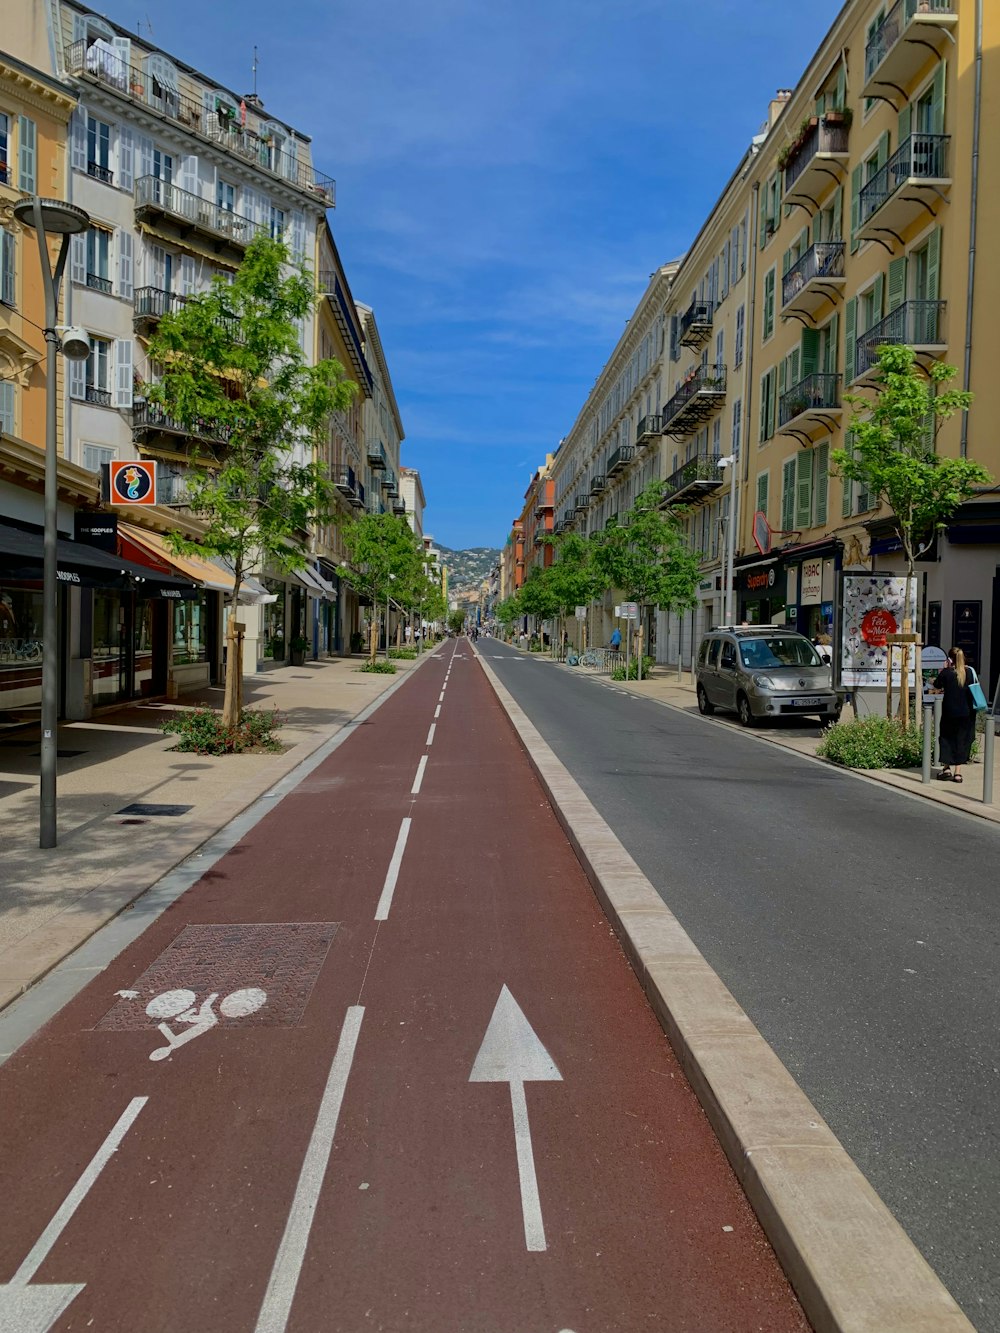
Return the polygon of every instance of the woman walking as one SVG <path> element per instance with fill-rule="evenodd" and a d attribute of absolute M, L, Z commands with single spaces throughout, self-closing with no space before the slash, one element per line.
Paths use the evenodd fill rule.
<path fill-rule="evenodd" d="M 944 767 L 937 777 L 943 780 L 963 783 L 960 767 L 969 762 L 975 734 L 975 708 L 968 685 L 971 677 L 966 665 L 963 650 L 954 647 L 948 653 L 949 665 L 942 670 L 934 682 L 933 690 L 943 695 L 942 713 L 939 737 L 939 753 Z"/>

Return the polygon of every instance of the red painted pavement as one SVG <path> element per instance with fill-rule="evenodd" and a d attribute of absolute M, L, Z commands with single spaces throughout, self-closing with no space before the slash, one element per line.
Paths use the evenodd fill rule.
<path fill-rule="evenodd" d="M 347 1010 L 364 1006 L 357 1048 L 288 1326 L 297 1333 L 637 1333 L 641 1330 L 782 1333 L 809 1328 L 467 643 L 449 643 L 0 1071 L 0 1283 L 9 1281 L 133 1096 L 150 1099 L 31 1282 L 87 1284 L 52 1327 L 156 1333 L 253 1333 Z M 172 969 L 179 987 L 197 968 L 199 1004 L 210 988 L 272 987 L 274 1010 L 226 1020 L 156 1064 L 147 1057 L 164 1041 L 138 1001 L 119 1000 L 190 925 L 337 923 L 326 957 L 311 932 L 310 971 L 295 976 L 296 944 L 286 931 L 272 954 L 258 955 L 261 933 L 198 942 Z M 547 1250 L 526 1250 L 509 1085 L 468 1080 L 502 986 L 507 985 L 563 1080 L 526 1083 L 526 1102 Z M 413 820 L 388 920 L 373 920 L 403 817 Z M 424 744 L 447 667 L 455 657 L 433 744 Z M 429 757 L 420 795 L 409 794 L 420 758 Z"/>

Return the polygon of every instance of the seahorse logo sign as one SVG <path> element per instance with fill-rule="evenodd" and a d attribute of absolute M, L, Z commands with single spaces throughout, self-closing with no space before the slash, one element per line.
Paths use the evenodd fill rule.
<path fill-rule="evenodd" d="M 155 503 L 155 463 L 143 461 L 111 464 L 111 498 L 114 503 L 123 504 L 148 504 Z"/>

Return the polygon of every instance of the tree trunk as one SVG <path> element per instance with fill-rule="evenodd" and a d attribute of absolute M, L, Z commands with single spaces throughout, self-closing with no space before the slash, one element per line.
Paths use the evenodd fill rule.
<path fill-rule="evenodd" d="M 236 728 L 240 720 L 243 706 L 242 685 L 243 664 L 242 657 L 245 626 L 238 620 L 239 592 L 242 581 L 242 561 L 237 559 L 234 574 L 234 587 L 229 602 L 229 614 L 226 638 L 226 662 L 223 716 L 223 725 L 228 729 Z"/>

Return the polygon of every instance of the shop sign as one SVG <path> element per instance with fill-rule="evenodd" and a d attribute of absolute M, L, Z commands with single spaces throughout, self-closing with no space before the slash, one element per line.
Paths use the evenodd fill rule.
<path fill-rule="evenodd" d="M 75 540 L 85 544 L 105 551 L 112 554 L 117 554 L 118 520 L 116 514 L 95 514 L 79 512 L 75 514 L 74 529 Z"/>
<path fill-rule="evenodd" d="M 742 586 L 746 593 L 758 597 L 767 596 L 774 586 L 776 579 L 776 568 L 774 564 L 766 568 L 751 568 L 742 575 Z"/>
<path fill-rule="evenodd" d="M 822 602 L 822 585 L 823 563 L 821 558 L 803 562 L 801 568 L 801 584 L 800 601 L 802 605 L 814 605 Z"/>
<path fill-rule="evenodd" d="M 580 621 L 585 620 L 587 615 L 587 607 L 582 605 L 580 606 L 576 606 L 575 611 L 575 618 Z"/>
<path fill-rule="evenodd" d="M 978 668 L 981 655 L 982 623 L 982 600 L 956 600 L 953 604 L 953 623 L 952 638 L 954 646 L 962 649 L 967 661 L 974 667 Z"/>
<path fill-rule="evenodd" d="M 151 460 L 138 460 L 126 462 L 113 462 L 109 464 L 109 499 L 111 503 L 121 505 L 152 505 L 156 503 L 156 462 Z"/>

